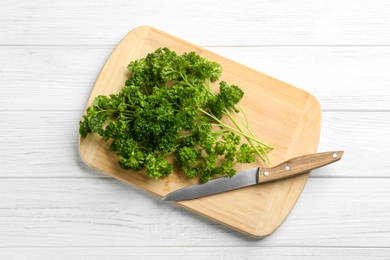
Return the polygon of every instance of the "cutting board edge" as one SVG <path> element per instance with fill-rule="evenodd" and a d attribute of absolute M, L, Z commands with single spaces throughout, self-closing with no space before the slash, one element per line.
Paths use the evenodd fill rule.
<path fill-rule="evenodd" d="M 136 27 L 129 32 L 128 35 L 133 32 L 143 29 L 152 31 L 156 31 L 169 37 L 182 42 L 196 49 L 213 54 L 213 55 L 222 57 L 227 60 L 243 67 L 256 73 L 262 74 L 264 76 L 272 80 L 277 81 L 282 84 L 293 88 L 297 90 L 307 94 L 307 95 L 312 97 L 316 102 L 319 108 L 321 108 L 320 104 L 314 95 L 308 91 L 294 85 L 285 81 L 279 79 L 266 73 L 259 71 L 240 62 L 238 62 L 230 58 L 228 58 L 220 54 L 210 50 L 205 47 L 200 46 L 188 41 L 182 39 L 176 36 L 161 30 L 159 28 L 152 26 L 145 25 L 141 25 L 137 27 Z"/>
<path fill-rule="evenodd" d="M 309 92 L 303 90 L 307 95 L 306 109 L 307 113 L 302 115 L 306 115 L 310 114 L 311 119 L 315 120 L 313 124 L 315 126 L 313 130 L 313 134 L 308 135 L 314 140 L 306 143 L 311 146 L 308 151 L 302 152 L 293 152 L 294 155 L 286 155 L 285 160 L 298 156 L 312 153 L 316 153 L 318 150 L 319 142 L 321 134 L 322 118 L 322 113 L 321 106 L 317 98 Z M 278 225 L 276 225 L 271 229 L 266 229 L 262 233 L 259 225 L 253 233 L 249 234 L 250 235 L 257 238 L 263 238 L 268 236 L 277 231 L 280 226 L 284 223 L 294 208 L 304 190 L 308 180 L 311 172 L 303 174 L 283 181 L 286 182 L 291 182 L 290 186 L 294 186 L 294 182 L 298 182 L 301 186 L 294 202 L 289 206 L 287 211 L 285 211 L 283 217 L 279 218 Z M 301 119 L 301 120 L 305 120 L 305 117 Z M 296 146 L 289 146 L 292 147 L 298 147 Z"/>
<path fill-rule="evenodd" d="M 191 208 L 178 203 L 180 206 L 205 217 L 213 220 L 240 232 L 256 238 L 262 238 L 267 236 L 271 234 L 277 230 L 279 226 L 283 223 L 289 214 L 290 213 L 286 214 L 285 218 L 280 222 L 278 226 L 271 230 L 271 232 L 262 233 L 260 232 L 246 232 L 241 229 L 235 227 L 225 223 L 224 222 Z M 139 26 L 130 31 L 122 40 L 121 42 L 125 40 L 130 35 L 135 32 L 142 30 L 147 33 L 151 30 L 156 30 L 159 32 L 169 36 L 170 37 L 181 41 L 188 45 L 197 49 L 211 53 L 214 55 L 222 56 L 218 54 L 204 48 L 183 40 L 177 37 L 164 32 L 157 29 L 153 27 L 147 26 Z M 118 176 L 114 174 L 108 173 L 96 167 L 92 163 L 93 160 L 91 160 L 83 155 L 82 156 L 80 138 L 79 139 L 79 150 L 80 156 L 84 163 L 93 169 L 104 174 L 115 178 L 121 181 L 124 181 L 129 184 L 142 190 L 146 191 L 160 197 L 162 195 L 154 193 L 154 192 L 135 185 L 125 179 L 123 179 Z M 318 101 L 312 94 L 307 91 L 285 82 L 263 73 L 255 70 L 243 64 L 237 62 L 225 57 L 223 58 L 234 62 L 239 65 L 251 70 L 255 72 L 263 75 L 282 84 L 295 89 L 304 93 L 315 100 L 320 112 L 320 105 Z M 102 69 L 103 70 L 107 62 L 115 51 L 115 48 L 105 63 Z M 88 99 L 90 101 L 92 98 L 93 90 L 95 86 L 96 82 L 95 82 L 94 86 Z M 103 72 L 101 71 L 96 81 L 98 80 L 100 75 Z M 293 205 L 288 212 L 290 212 L 294 207 Z M 306 184 L 308 177 L 306 178 L 304 186 Z M 300 195 L 303 191 L 304 187 L 300 191 Z M 299 197 L 295 200 L 294 205 L 297 201 Z M 318 147 L 318 141 L 316 145 Z M 320 134 L 318 132 L 318 137 Z M 88 107 L 88 103 L 86 108 Z"/>

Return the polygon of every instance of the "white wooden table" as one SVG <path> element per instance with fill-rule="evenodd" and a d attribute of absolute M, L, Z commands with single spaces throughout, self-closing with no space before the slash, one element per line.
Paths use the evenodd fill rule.
<path fill-rule="evenodd" d="M 156 0 L 128 1 L 79 0 L 53 1 L 1 0 L 0 6 L 0 259 L 200 259 L 390 259 L 390 30 L 390 2 L 385 0 L 313 1 L 221 1 L 207 0 L 189 1 L 177 0 L 166 2 Z M 127 32 L 141 25 L 153 26 L 308 91 L 317 97 L 322 107 L 322 129 L 319 151 L 342 149 L 346 152 L 341 162 L 313 172 L 297 204 L 287 219 L 275 233 L 263 239 L 253 239 L 188 211 L 171 203 L 161 202 L 154 196 L 89 169 L 81 160 L 78 153 L 78 124 L 91 89 L 101 68 L 116 45 Z"/>

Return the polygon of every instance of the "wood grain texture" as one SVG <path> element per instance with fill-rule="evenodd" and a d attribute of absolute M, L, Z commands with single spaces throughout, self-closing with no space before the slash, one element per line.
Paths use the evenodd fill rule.
<path fill-rule="evenodd" d="M 53 259 L 220 259 L 390 259 L 389 218 L 389 168 L 388 155 L 390 124 L 390 73 L 390 3 L 385 0 L 312 1 L 308 0 L 291 1 L 249 0 L 244 2 L 211 0 L 162 2 L 157 0 L 129 1 L 88 0 L 82 1 L 2 0 L 0 7 L 0 259 L 38 260 Z M 151 25 L 231 59 L 308 91 L 318 99 L 322 109 L 322 126 L 318 151 L 342 149 L 346 152 L 341 162 L 313 171 L 298 202 L 284 224 L 272 235 L 260 240 L 253 239 L 173 204 L 159 203 L 157 197 L 92 170 L 82 162 L 78 154 L 77 124 L 96 78 L 113 49 L 128 31 L 140 25 Z"/>
<path fill-rule="evenodd" d="M 335 260 L 378 259 L 387 260 L 387 257 L 390 253 L 390 249 L 386 248 L 346 248 L 302 247 L 248 247 L 244 246 L 242 247 L 145 247 L 135 247 L 89 248 L 72 247 L 66 248 L 25 248 L 21 249 L 9 248 L 0 248 L 0 254 L 4 260 L 24 259 L 41 260 L 71 260 L 75 259 L 92 260 L 104 260 L 108 259 L 117 260 L 128 260 L 129 256 L 140 259 L 146 257 L 150 260 L 154 260 L 169 259 L 173 260 L 210 259 L 220 260 L 231 259 L 255 260 L 260 258 L 284 260 L 299 260 L 326 259 L 330 257 Z"/>
<path fill-rule="evenodd" d="M 300 0 L 293 3 L 286 1 L 268 1 L 246 0 L 241 2 L 210 0 L 189 1 L 175 0 L 168 3 L 157 1 L 129 1 L 123 0 L 112 2 L 108 0 L 98 0 L 55 2 L 42 0 L 32 3 L 25 1 L 2 0 L 0 5 L 1 45 L 73 45 L 82 44 L 86 45 L 107 44 L 114 45 L 132 28 L 142 25 L 150 25 L 199 45 L 229 46 L 288 45 L 386 45 L 390 44 L 390 22 L 388 18 L 390 4 L 386 0 L 356 1 L 322 1 Z M 167 19 L 166 14 L 174 13 L 175 19 Z"/>
<path fill-rule="evenodd" d="M 286 82 L 304 89 L 316 97 L 320 103 L 323 111 L 335 110 L 352 111 L 389 111 L 390 105 L 390 88 L 388 84 L 390 77 L 388 70 L 390 66 L 390 47 L 372 47 L 308 46 L 283 46 L 278 47 L 209 47 L 211 51 Z M 115 46 L 29 46 L 25 47 L 11 46 L 0 46 L 0 80 L 2 94 L 0 96 L 0 111 L 5 111 L 47 110 L 83 110 L 90 91 L 101 69 Z"/>
<path fill-rule="evenodd" d="M 344 153 L 343 151 L 329 151 L 327 152 L 319 152 L 317 153 L 304 155 L 292 158 L 277 165 L 270 168 L 260 167 L 257 173 L 257 182 L 261 184 L 264 183 L 276 181 L 293 177 L 316 169 L 338 161 L 341 159 Z"/>
<path fill-rule="evenodd" d="M 369 178 L 336 178 L 322 179 L 310 178 L 299 200 L 287 220 L 272 235 L 262 239 L 254 239 L 176 205 L 159 201 L 158 197 L 113 179 L 53 179 L 49 178 L 33 179 L 1 179 L 0 186 L 1 205 L 0 210 L 0 248 L 43 247 L 81 247 L 145 247 L 147 251 L 151 247 L 192 247 L 199 248 L 236 247 L 261 248 L 265 246 L 281 247 L 368 248 L 388 248 L 390 241 L 390 205 L 388 201 L 390 180 Z"/>
<path fill-rule="evenodd" d="M 78 123 L 82 115 L 82 111 L 35 111 L 25 112 L 19 111 L 17 112 L 0 112 L 0 133 L 11 135 L 11 138 L 3 138 L 2 143 L 2 149 L 0 149 L 0 164 L 3 168 L 0 172 L 0 178 L 101 178 L 107 176 L 89 168 L 80 158 L 78 150 Z M 330 151 L 341 147 L 347 152 L 341 161 L 334 165 L 329 165 L 311 172 L 311 177 L 320 178 L 389 178 L 389 164 L 383 152 L 390 147 L 390 140 L 388 136 L 390 129 L 390 112 L 322 112 L 322 119 L 321 136 L 318 151 Z"/>
<path fill-rule="evenodd" d="M 143 26 L 135 29 L 128 33 L 115 49 L 99 74 L 87 103 L 87 107 L 91 105 L 97 95 L 107 95 L 119 92 L 128 76 L 127 66 L 129 62 L 143 57 L 161 47 L 167 47 L 179 53 L 194 51 L 206 58 L 222 65 L 223 71 L 220 80 L 241 86 L 246 94 L 240 102 L 251 124 L 251 128 L 257 136 L 268 136 L 263 142 L 276 146 L 270 155 L 270 161 L 275 164 L 290 158 L 310 153 L 315 153 L 319 139 L 321 120 L 321 113 L 319 104 L 313 96 L 304 91 L 256 71 L 230 60 L 151 27 Z M 257 237 L 264 237 L 275 231 L 285 219 L 295 204 L 303 189 L 309 175 L 304 174 L 277 182 L 254 186 L 193 200 L 176 202 L 177 204 L 249 235 Z M 95 134 L 80 140 L 79 148 L 81 157 L 85 163 L 94 169 L 157 195 L 163 196 L 172 191 L 192 184 L 194 180 L 185 179 L 178 170 L 164 179 L 155 180 L 147 177 L 144 171 L 128 173 L 120 168 L 115 157 L 109 151 L 107 146 L 99 136 Z M 240 171 L 261 165 L 262 161 L 258 160 L 250 165 L 238 165 L 235 170 Z M 210 86 L 214 91 L 218 91 L 219 85 L 215 83 Z"/>

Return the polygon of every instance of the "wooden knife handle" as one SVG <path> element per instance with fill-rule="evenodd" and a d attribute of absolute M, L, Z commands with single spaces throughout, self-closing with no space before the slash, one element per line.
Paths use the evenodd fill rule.
<path fill-rule="evenodd" d="M 341 159 L 344 153 L 343 151 L 334 151 L 330 152 L 327 152 L 311 154 L 297 157 L 286 161 L 274 167 L 270 168 L 259 168 L 258 175 L 258 183 L 262 183 L 275 181 L 288 178 L 302 174 L 314 169 L 324 166 L 337 161 Z"/>

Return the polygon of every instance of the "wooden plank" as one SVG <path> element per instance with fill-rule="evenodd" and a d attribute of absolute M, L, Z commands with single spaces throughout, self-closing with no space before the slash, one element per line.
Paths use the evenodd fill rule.
<path fill-rule="evenodd" d="M 250 0 L 242 2 L 231 1 L 203 0 L 194 2 L 177 0 L 166 3 L 156 0 L 139 2 L 122 0 L 114 3 L 106 0 L 97 0 L 80 1 L 74 0 L 58 2 L 36 1 L 32 3 L 22 1 L 2 0 L 0 8 L 1 38 L 0 45 L 50 45 L 105 44 L 115 45 L 128 31 L 141 25 L 151 25 L 200 45 L 258 45 L 337 45 L 390 44 L 390 21 L 388 17 L 390 6 L 388 2 L 383 0 L 361 1 L 319 1 L 301 0 L 293 4 L 283 1 L 256 1 Z M 167 15 L 174 10 L 176 19 L 167 19 Z"/>
<path fill-rule="evenodd" d="M 319 100 L 323 111 L 330 110 L 346 110 L 373 111 L 390 109 L 390 90 L 387 86 L 390 81 L 390 76 L 386 69 L 390 66 L 390 47 L 306 47 L 265 47 L 243 48 L 209 48 L 220 54 L 250 67 L 296 86 L 309 92 Z"/>
<path fill-rule="evenodd" d="M 171 203 L 161 202 L 154 196 L 113 179 L 43 179 L 2 179 L 0 183 L 0 241 L 1 247 L 64 247 L 167 247 L 171 246 L 186 247 L 253 247 L 259 249 L 265 246 L 294 247 L 320 247 L 387 248 L 390 243 L 390 204 L 388 204 L 390 179 L 333 179 L 310 179 L 299 201 L 285 222 L 273 235 L 261 240 L 250 238 L 205 218 L 201 217 Z"/>
<path fill-rule="evenodd" d="M 333 110 L 383 110 L 388 111 L 390 107 L 390 90 L 387 86 L 390 81 L 390 76 L 386 69 L 390 67 L 390 47 L 255 47 L 251 48 L 243 47 L 211 47 L 210 50 L 243 64 L 303 89 L 314 95 L 319 101 L 323 111 Z M 29 110 L 82 110 L 98 74 L 112 51 L 113 47 L 81 46 L 77 47 L 65 46 L 36 46 L 22 47 L 0 46 L 0 70 L 1 84 L 0 111 Z"/>
<path fill-rule="evenodd" d="M 96 0 L 52 2 L 41 0 L 31 2 L 3 0 L 0 5 L 0 130 L 2 141 L 0 152 L 0 259 L 127 259 L 132 256 L 148 259 L 192 259 L 196 258 L 233 259 L 389 259 L 389 192 L 387 155 L 389 124 L 390 91 L 388 87 L 389 47 L 390 35 L 389 4 L 386 0 L 362 1 L 318 1 L 300 0 L 294 5 L 286 1 L 186 1 L 174 0 L 169 3 L 153 0 L 140 2 Z M 308 91 L 318 98 L 324 112 L 319 150 L 329 150 L 344 147 L 346 154 L 341 162 L 314 172 L 292 214 L 274 235 L 262 240 L 253 240 L 173 205 L 155 203 L 155 197 L 102 176 L 86 167 L 77 154 L 77 123 L 89 92 L 102 66 L 116 44 L 128 31 L 142 24 L 152 25 L 258 70 Z M 166 19 L 166 14 L 174 10 L 176 19 Z"/>
<path fill-rule="evenodd" d="M 66 177 L 79 178 L 92 178 L 105 176 L 89 168 L 80 158 L 77 151 L 78 133 L 78 123 L 81 118 L 82 111 L 63 112 L 33 111 L 31 112 L 0 112 L 0 132 L 4 134 L 0 151 L 0 164 L 3 168 L 0 172 L 0 178 L 43 178 L 62 178 Z M 327 151 L 341 149 L 345 150 L 345 154 L 342 160 L 335 164 L 313 171 L 310 177 L 359 177 L 388 178 L 388 164 L 385 151 L 390 147 L 390 140 L 388 136 L 390 129 L 390 112 L 325 112 L 321 115 L 323 121 L 318 151 Z"/>
<path fill-rule="evenodd" d="M 0 74 L 1 80 L 0 111 L 6 111 L 23 110 L 27 111 L 36 110 L 82 110 L 95 80 L 100 70 L 111 51 L 111 48 L 97 47 L 6 47 L 2 46 L 0 49 Z"/>
<path fill-rule="evenodd" d="M 101 177 L 102 175 L 92 170 L 82 162 L 78 153 L 78 123 L 81 118 L 83 112 L 58 112 L 37 111 L 33 112 L 0 112 L 0 131 L 3 135 L 3 140 L 2 149 L 0 149 L 0 164 L 2 168 L 0 172 L 0 177 L 14 177 L 18 178 L 29 177 L 50 177 L 54 178 L 59 177 Z"/>
<path fill-rule="evenodd" d="M 151 27 L 143 26 L 133 30 L 119 43 L 102 69 L 91 92 L 86 108 L 93 104 L 95 97 L 119 92 L 128 76 L 127 64 L 129 60 L 136 60 L 161 47 L 167 47 L 179 53 L 194 51 L 206 58 L 218 62 L 224 69 L 219 81 L 225 81 L 231 84 L 244 85 L 243 89 L 246 93 L 240 103 L 251 123 L 250 127 L 255 135 L 261 134 L 267 138 L 262 140 L 266 143 L 276 146 L 269 155 L 272 166 L 288 159 L 301 155 L 316 152 L 319 138 L 321 119 L 321 111 L 317 100 L 311 95 L 304 91 L 256 71 L 197 46 Z M 304 174 L 281 181 L 264 184 L 262 189 L 255 185 L 247 188 L 243 191 L 232 191 L 194 200 L 182 201 L 176 203 L 199 214 L 224 224 L 251 236 L 262 237 L 269 235 L 282 223 L 293 207 L 302 191 L 309 175 Z M 163 196 L 174 190 L 193 184 L 194 180 L 186 179 L 177 169 L 166 178 L 155 180 L 147 178 L 144 171 L 134 172 L 130 175 L 118 165 L 116 157 L 107 156 L 109 148 L 97 134 L 80 139 L 79 147 L 80 155 L 84 162 L 94 169 L 159 196 Z M 241 171 L 251 167 L 257 167 L 263 163 L 259 158 L 254 163 L 245 165 L 236 165 L 235 170 Z M 210 88 L 214 91 L 219 91 L 219 83 L 211 83 Z M 238 200 L 231 200 L 234 196 Z M 245 79 L 240 75 L 246 75 Z"/>
<path fill-rule="evenodd" d="M 390 114 L 386 112 L 363 112 L 351 113 L 329 112 L 323 118 L 322 131 L 319 150 L 331 150 L 340 147 L 345 150 L 344 158 L 336 165 L 329 165 L 329 167 L 317 170 L 312 176 L 352 177 L 382 177 L 389 178 L 389 164 L 387 158 L 387 150 L 390 145 L 390 138 L 387 137 L 390 130 Z"/>
<path fill-rule="evenodd" d="M 247 260 L 263 258 L 270 260 L 274 259 L 281 260 L 300 260 L 327 259 L 331 258 L 335 260 L 378 259 L 382 259 L 387 260 L 390 256 L 390 248 L 344 248 L 304 247 L 269 247 L 265 246 L 259 247 L 250 246 L 236 247 L 172 247 L 114 247 L 108 248 L 104 247 L 88 248 L 73 247 L 65 248 L 0 248 L 0 254 L 3 260 L 12 260 L 17 259 L 21 260 L 28 259 L 50 260 L 54 259 L 59 260 L 72 260 L 76 259 L 89 260 L 104 260 L 108 259 L 119 260 L 128 260 L 130 256 L 137 259 L 146 258 L 150 260 L 154 260 L 168 259 L 172 260 L 193 259 L 213 259 L 217 260 L 238 259 L 243 259 Z"/>

